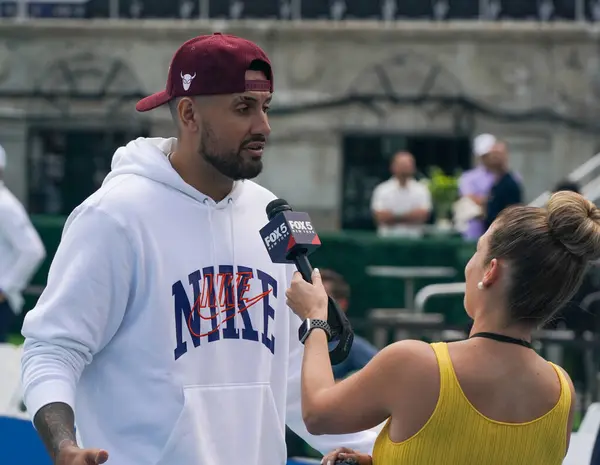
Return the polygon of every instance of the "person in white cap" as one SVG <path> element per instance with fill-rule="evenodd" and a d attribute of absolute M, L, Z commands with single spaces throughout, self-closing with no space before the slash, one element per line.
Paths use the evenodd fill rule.
<path fill-rule="evenodd" d="M 522 181 L 519 176 L 510 169 L 508 151 L 506 143 L 502 142 L 498 142 L 490 153 L 488 162 L 489 170 L 494 173 L 494 182 L 487 199 L 485 211 L 484 228 L 486 231 L 505 208 L 523 203 L 523 194 Z"/>
<path fill-rule="evenodd" d="M 459 190 L 462 201 L 468 199 L 470 205 L 474 204 L 480 208 L 476 209 L 470 208 L 469 211 L 477 211 L 477 214 L 472 215 L 463 233 L 464 238 L 468 240 L 476 240 L 484 234 L 485 230 L 485 225 L 484 221 L 486 205 L 489 194 L 495 181 L 495 175 L 491 168 L 490 163 L 491 159 L 490 155 L 499 142 L 497 138 L 490 134 L 481 134 L 474 139 L 473 144 L 473 151 L 478 161 L 478 166 L 463 173 L 459 181 Z"/>
<path fill-rule="evenodd" d="M 3 177 L 6 164 L 6 151 L 0 146 L 0 343 L 5 342 L 11 326 L 17 316 L 21 313 L 23 305 L 22 292 L 45 257 L 46 251 L 40 238 L 23 206 L 4 184 Z"/>

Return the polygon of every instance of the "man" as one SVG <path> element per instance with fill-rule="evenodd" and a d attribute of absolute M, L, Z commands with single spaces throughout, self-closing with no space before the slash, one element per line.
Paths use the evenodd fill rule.
<path fill-rule="evenodd" d="M 484 234 L 485 230 L 485 222 L 484 222 L 486 203 L 495 180 L 494 174 L 491 170 L 490 163 L 490 153 L 497 142 L 497 138 L 490 134 L 481 134 L 474 139 L 473 144 L 473 151 L 478 163 L 477 167 L 467 171 L 462 174 L 459 180 L 459 190 L 461 198 L 459 202 L 459 208 L 463 210 L 460 214 L 466 211 L 469 219 L 463 232 L 463 237 L 468 240 L 476 240 Z"/>
<path fill-rule="evenodd" d="M 489 155 L 488 165 L 490 170 L 494 175 L 494 183 L 491 189 L 486 205 L 486 213 L 484 222 L 485 230 L 487 230 L 499 214 L 506 208 L 510 206 L 522 203 L 523 196 L 520 181 L 512 172 L 509 167 L 509 158 L 506 143 L 498 141 L 493 147 Z"/>
<path fill-rule="evenodd" d="M 385 236 L 419 237 L 422 232 L 422 225 L 426 223 L 431 213 L 432 207 L 431 196 L 427 187 L 414 179 L 415 171 L 415 161 L 413 155 L 407 152 L 399 152 L 393 157 L 391 165 L 392 177 L 375 188 L 372 197 L 371 208 L 375 222 L 378 228 L 378 234 Z"/>
<path fill-rule="evenodd" d="M 303 347 L 297 338 L 300 322 L 286 306 L 285 292 L 295 268 L 272 263 L 258 233 L 267 221 L 265 207 L 276 196 L 249 180 L 261 173 L 263 152 L 270 132 L 267 115 L 273 91 L 273 73 L 268 56 L 255 44 L 240 38 L 216 33 L 187 41 L 173 56 L 165 90 L 140 101 L 136 108 L 143 112 L 168 104 L 179 128 L 177 139 L 139 138 L 116 151 L 110 172 L 100 189 L 75 209 L 68 220 L 48 278 L 48 285 L 36 308 L 28 314 L 24 324 L 23 384 L 26 407 L 55 464 L 72 465 L 109 462 L 118 465 L 179 465 L 282 464 L 286 462 L 285 423 L 323 453 L 347 442 L 362 450 L 371 450 L 377 432 L 318 438 L 307 434 L 300 410 L 300 375 Z M 73 435 L 76 422 L 79 442 Z"/>
<path fill-rule="evenodd" d="M 37 232 L 31 223 L 28 215 L 23 206 L 19 201 L 8 189 L 3 182 L 6 165 L 6 151 L 0 146 L 0 343 L 5 342 L 11 327 L 22 310 L 23 304 L 23 298 L 22 293 L 27 286 L 31 278 L 45 257 L 45 249 Z"/>
<path fill-rule="evenodd" d="M 377 348 L 373 346 L 370 342 L 358 335 L 355 335 L 349 356 L 340 364 L 333 366 L 334 375 L 336 379 L 342 379 L 354 372 L 364 367 L 373 357 L 377 352 Z M 348 309 L 350 296 L 350 287 L 341 275 L 332 270 L 322 268 L 321 273 L 322 281 L 328 295 L 335 299 L 339 305 L 341 310 L 346 313 Z"/>

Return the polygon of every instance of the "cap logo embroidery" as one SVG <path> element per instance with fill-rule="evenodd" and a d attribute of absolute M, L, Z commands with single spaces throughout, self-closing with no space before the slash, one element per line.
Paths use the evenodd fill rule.
<path fill-rule="evenodd" d="M 193 80 L 196 76 L 196 72 L 192 77 L 190 74 L 186 74 L 180 73 L 184 90 L 187 91 L 190 89 L 191 84 Z"/>

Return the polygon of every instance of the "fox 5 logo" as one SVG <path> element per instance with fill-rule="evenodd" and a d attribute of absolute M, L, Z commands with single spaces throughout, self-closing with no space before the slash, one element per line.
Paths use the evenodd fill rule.
<path fill-rule="evenodd" d="M 266 245 L 268 250 L 270 250 L 276 245 L 283 240 L 289 235 L 289 229 L 286 223 L 282 223 L 272 232 L 264 238 L 265 245 Z"/>

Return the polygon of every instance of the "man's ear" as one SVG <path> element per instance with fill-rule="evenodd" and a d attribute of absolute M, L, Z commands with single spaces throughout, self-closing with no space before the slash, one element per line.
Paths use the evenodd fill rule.
<path fill-rule="evenodd" d="M 197 120 L 198 116 L 196 108 L 196 103 L 192 97 L 184 97 L 179 101 L 178 106 L 178 112 L 180 124 L 181 126 L 189 131 L 194 132 L 198 131 L 199 125 Z"/>

